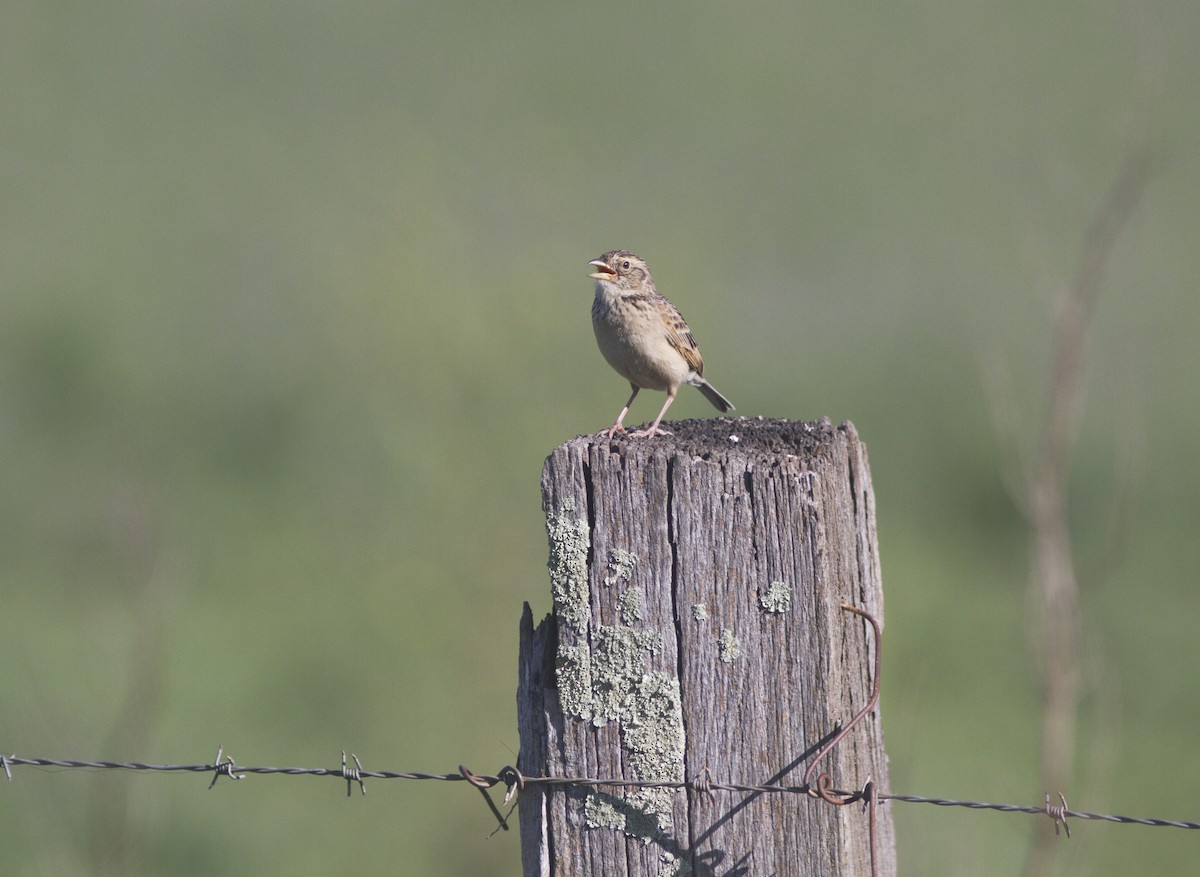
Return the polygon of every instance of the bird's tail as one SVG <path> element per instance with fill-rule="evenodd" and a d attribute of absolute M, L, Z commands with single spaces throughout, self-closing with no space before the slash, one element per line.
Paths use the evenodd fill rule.
<path fill-rule="evenodd" d="M 697 376 L 693 384 L 704 396 L 715 407 L 722 413 L 734 410 L 734 405 L 703 378 Z"/>

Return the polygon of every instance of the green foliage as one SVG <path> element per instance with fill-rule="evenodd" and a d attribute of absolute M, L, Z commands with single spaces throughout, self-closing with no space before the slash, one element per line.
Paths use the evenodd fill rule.
<path fill-rule="evenodd" d="M 896 791 L 1037 803 L 1038 701 L 1024 637 L 1026 550 L 1021 520 L 1005 497 L 979 367 L 981 354 L 1008 362 L 1027 438 L 1037 433 L 1054 297 L 1074 276 L 1081 241 L 1150 94 L 1162 159 L 1139 213 L 1114 253 L 1094 329 L 1073 511 L 1081 546 L 1100 551 L 1118 426 L 1144 424 L 1143 476 L 1119 562 L 1084 597 L 1094 673 L 1073 807 L 1195 820 L 1196 751 L 1195 590 L 1198 273 L 1196 4 L 1179 0 L 1127 5 L 615 4 L 47 4 L 15 0 L 0 27 L 0 400 L 1 750 L 26 755 L 201 762 L 223 744 L 243 763 L 333 765 L 347 748 L 370 769 L 493 770 L 515 759 L 515 652 L 520 601 L 550 609 L 538 476 L 543 455 L 567 436 L 608 426 L 627 392 L 593 347 L 586 262 L 612 246 L 639 250 L 698 335 L 709 375 L 746 415 L 851 418 L 871 448 L 888 607 L 884 715 Z M 376 781 L 348 802 L 336 783 L 258 777 L 205 792 L 205 778 L 19 772 L 0 792 L 6 873 L 326 874 L 351 862 L 356 873 L 517 874 L 516 836 L 495 836 L 482 803 L 461 788 Z M 895 807 L 904 873 L 1015 873 L 1027 846 L 1025 817 Z M 1063 845 L 1063 874 L 1183 873 L 1194 863 L 1194 844 L 1169 832 L 1092 824 Z M 708 416 L 707 402 L 685 389 L 671 415 Z M 99 836 L 95 812 L 121 804 L 121 831 Z M 640 397 L 629 421 L 650 418 L 659 403 Z"/>

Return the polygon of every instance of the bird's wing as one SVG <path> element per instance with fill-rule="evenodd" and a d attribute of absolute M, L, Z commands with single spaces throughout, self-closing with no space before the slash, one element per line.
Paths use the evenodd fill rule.
<path fill-rule="evenodd" d="M 662 314 L 668 342 L 683 356 L 689 367 L 699 375 L 703 375 L 703 362 L 698 345 L 690 329 L 682 315 L 670 301 L 662 296 L 661 301 L 663 308 Z"/>

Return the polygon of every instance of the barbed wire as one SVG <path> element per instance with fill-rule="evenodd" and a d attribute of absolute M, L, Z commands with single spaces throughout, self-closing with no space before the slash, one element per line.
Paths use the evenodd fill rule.
<path fill-rule="evenodd" d="M 84 760 L 0 755 L 0 767 L 10 782 L 14 780 L 12 768 L 22 766 L 65 769 L 110 770 L 212 774 L 209 789 L 222 777 L 239 780 L 251 775 L 271 775 L 333 777 L 347 782 L 347 794 L 358 784 L 362 794 L 366 794 L 365 779 L 391 779 L 463 782 L 484 790 L 503 785 L 506 789 L 504 803 L 509 803 L 520 790 L 533 786 L 556 787 L 661 789 L 687 790 L 702 794 L 721 792 L 748 794 L 794 794 L 817 798 L 818 789 L 808 785 L 761 784 L 712 781 L 707 771 L 692 780 L 642 780 L 608 777 L 560 776 L 526 776 L 509 764 L 493 774 L 475 774 L 462 765 L 456 773 L 438 773 L 363 769 L 357 755 L 350 754 L 355 764 L 349 765 L 343 752 L 341 766 L 332 768 L 256 766 L 238 764 L 219 747 L 215 763 L 185 764 L 159 764 L 136 761 Z M 896 802 L 1048 816 L 1061 825 L 1067 818 L 1115 823 L 1200 830 L 1200 823 L 1195 822 L 1099 813 L 1069 809 L 1064 805 L 1050 805 L 1036 806 L 931 797 L 876 790 L 874 794 L 880 802 Z M 860 791 L 828 790 L 833 794 L 856 801 L 866 801 L 866 787 Z M 501 826 L 507 829 L 506 819 L 501 818 Z"/>
<path fill-rule="evenodd" d="M 836 730 L 809 762 L 800 785 L 713 782 L 707 767 L 690 780 L 666 780 L 556 776 L 526 776 L 509 764 L 493 775 L 477 775 L 460 764 L 457 773 L 432 773 L 365 770 L 356 754 L 351 753 L 352 766 L 343 749 L 339 768 L 270 767 L 238 765 L 219 745 L 213 764 L 160 764 L 126 761 L 89 761 L 74 759 L 31 758 L 0 754 L 0 766 L 11 783 L 13 766 L 146 772 L 185 772 L 213 774 L 208 786 L 211 790 L 222 776 L 239 781 L 250 775 L 325 776 L 345 780 L 347 797 L 356 783 L 362 795 L 366 794 L 365 779 L 396 779 L 465 782 L 479 790 L 498 825 L 494 832 L 511 830 L 508 822 L 516 803 L 504 814 L 488 792 L 497 785 L 504 785 L 503 805 L 509 805 L 517 794 L 532 786 L 561 787 L 660 789 L 686 790 L 707 797 L 718 791 L 746 794 L 798 794 L 838 807 L 861 802 L 869 818 L 871 877 L 877 876 L 877 805 L 893 801 L 1048 816 L 1054 823 L 1056 836 L 1063 830 L 1070 837 L 1068 818 L 1200 830 L 1200 823 L 1070 810 L 1064 795 L 1058 792 L 1059 804 L 1052 804 L 1048 791 L 1042 807 L 897 794 L 877 789 L 870 780 L 860 790 L 848 791 L 834 788 L 829 772 L 817 773 L 818 767 L 855 725 L 874 709 L 879 697 L 881 672 L 881 627 L 869 612 L 845 603 L 839 608 L 858 615 L 871 624 L 875 642 L 873 684 L 869 700 L 846 725 Z"/>

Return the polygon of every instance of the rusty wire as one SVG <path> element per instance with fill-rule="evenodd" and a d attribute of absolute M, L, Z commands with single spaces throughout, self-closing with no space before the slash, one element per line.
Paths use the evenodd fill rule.
<path fill-rule="evenodd" d="M 880 624 L 874 616 L 864 610 L 849 604 L 841 604 L 841 609 L 861 616 L 871 624 L 874 637 L 874 659 L 872 692 L 867 702 L 844 727 L 837 731 L 813 757 L 804 775 L 804 786 L 809 787 L 823 801 L 833 806 L 845 806 L 859 800 L 865 800 L 869 819 L 869 848 L 872 877 L 878 877 L 877 855 L 877 806 L 878 796 L 873 783 L 869 780 L 860 792 L 848 794 L 833 792 L 831 775 L 824 771 L 817 775 L 816 786 L 812 786 L 813 775 L 820 763 L 841 741 L 877 704 L 880 693 L 881 654 L 882 634 Z"/>

